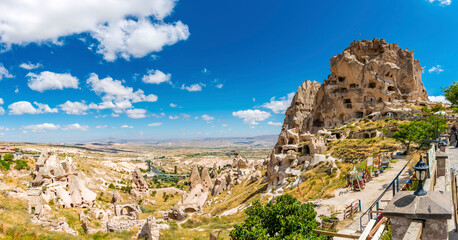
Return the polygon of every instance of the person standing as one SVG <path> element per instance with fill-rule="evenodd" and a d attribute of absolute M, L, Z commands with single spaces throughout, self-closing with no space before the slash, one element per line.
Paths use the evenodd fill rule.
<path fill-rule="evenodd" d="M 451 129 L 451 133 L 455 136 L 455 148 L 458 148 L 458 133 L 456 125 L 453 125 Z"/>

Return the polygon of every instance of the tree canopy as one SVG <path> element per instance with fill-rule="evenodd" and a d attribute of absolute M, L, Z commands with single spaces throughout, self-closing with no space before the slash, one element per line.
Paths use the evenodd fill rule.
<path fill-rule="evenodd" d="M 255 201 L 252 206 L 246 209 L 245 212 L 248 216 L 244 222 L 235 226 L 234 230 L 230 233 L 231 238 L 235 240 L 277 240 L 284 239 L 291 240 L 332 239 L 331 237 L 316 234 L 312 230 L 317 228 L 318 224 L 315 218 L 316 214 L 311 203 L 300 203 L 297 199 L 287 194 L 276 197 L 274 201 L 263 205 L 259 201 Z"/>
<path fill-rule="evenodd" d="M 404 144 L 407 148 L 406 152 L 410 151 L 410 144 L 415 143 L 420 144 L 429 139 L 436 139 L 436 132 L 440 133 L 444 132 L 447 128 L 447 124 L 446 119 L 439 115 L 431 115 L 425 120 L 415 120 L 408 123 L 403 124 L 399 126 L 399 130 L 393 133 L 391 137 Z"/>
<path fill-rule="evenodd" d="M 442 89 L 447 100 L 451 102 L 453 106 L 457 107 L 458 105 L 458 81 L 455 81 L 453 84 L 447 87 Z"/>
<path fill-rule="evenodd" d="M 8 153 L 3 156 L 3 160 L 8 161 L 12 161 L 14 159 L 14 155 L 10 153 Z"/>

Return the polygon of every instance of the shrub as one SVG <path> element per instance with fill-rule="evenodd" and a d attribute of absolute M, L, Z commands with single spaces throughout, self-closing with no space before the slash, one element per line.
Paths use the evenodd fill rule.
<path fill-rule="evenodd" d="M 4 161 L 12 161 L 14 159 L 14 155 L 10 153 L 8 153 L 4 155 L 3 158 Z"/>
<path fill-rule="evenodd" d="M 318 228 L 318 223 L 315 218 L 316 214 L 311 203 L 302 203 L 292 196 L 287 194 L 275 198 L 275 202 L 270 202 L 263 206 L 259 201 L 255 201 L 252 206 L 244 210 L 248 217 L 243 223 L 236 225 L 230 233 L 231 238 L 237 240 L 248 240 L 263 239 L 274 240 L 287 239 L 291 240 L 296 239 L 332 239 L 331 237 L 318 235 L 311 230 Z"/>
<path fill-rule="evenodd" d="M 27 161 L 23 160 L 18 160 L 14 162 L 16 163 L 15 164 L 14 168 L 17 170 L 20 170 L 25 169 L 29 170 L 31 168 L 28 165 Z"/>
<path fill-rule="evenodd" d="M 114 183 L 110 183 L 108 187 L 111 189 L 115 189 L 116 187 L 112 184 Z"/>

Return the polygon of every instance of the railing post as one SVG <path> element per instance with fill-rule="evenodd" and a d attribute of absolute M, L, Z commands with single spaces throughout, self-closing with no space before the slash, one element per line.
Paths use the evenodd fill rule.
<path fill-rule="evenodd" d="M 395 182 L 392 182 L 393 186 L 392 185 L 393 189 L 392 187 L 393 191 L 393 197 L 394 197 L 396 193 Z"/>
<path fill-rule="evenodd" d="M 369 222 L 372 218 L 372 207 L 370 207 L 369 216 Z"/>
<path fill-rule="evenodd" d="M 379 202 L 376 202 L 376 208 L 378 212 L 379 210 Z"/>
<path fill-rule="evenodd" d="M 359 202 L 358 206 L 359 204 L 359 211 L 361 212 L 362 211 L 361 207 L 362 209 L 361 204 L 361 200 L 360 199 L 358 200 Z"/>
<path fill-rule="evenodd" d="M 399 192 L 399 178 L 400 177 L 396 178 L 396 191 Z"/>

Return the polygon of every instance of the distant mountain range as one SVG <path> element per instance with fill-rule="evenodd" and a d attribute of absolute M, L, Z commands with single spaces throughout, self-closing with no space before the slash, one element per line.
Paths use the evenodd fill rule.
<path fill-rule="evenodd" d="M 87 144 L 89 143 L 95 145 L 101 144 L 120 143 L 120 144 L 133 142 L 137 143 L 141 143 L 151 145 L 158 147 L 173 148 L 181 148 L 185 147 L 194 148 L 211 148 L 234 147 L 243 147 L 270 148 L 274 146 L 277 140 L 278 135 L 261 135 L 263 136 L 245 137 L 223 137 L 219 138 L 215 137 L 206 138 L 172 139 L 174 138 L 157 140 L 149 139 L 126 139 L 108 138 L 100 139 L 89 141 L 82 142 L 79 144 Z"/>

